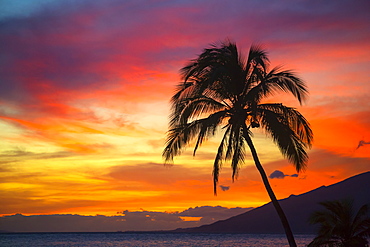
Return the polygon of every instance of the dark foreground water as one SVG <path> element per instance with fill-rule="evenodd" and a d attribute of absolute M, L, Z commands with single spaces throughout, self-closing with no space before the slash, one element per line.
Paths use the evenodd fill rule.
<path fill-rule="evenodd" d="M 147 246 L 164 246 L 168 247 L 185 246 L 236 246 L 234 247 L 245 246 L 261 247 L 266 246 L 288 246 L 287 241 L 284 235 L 258 234 L 199 234 L 178 233 L 174 234 L 164 233 L 9 233 L 4 234 L 0 234 L 0 247 L 7 247 L 29 246 L 74 247 L 80 246 L 99 247 L 124 246 L 132 247 Z M 299 246 L 305 246 L 315 237 L 312 235 L 296 235 L 296 241 Z"/>

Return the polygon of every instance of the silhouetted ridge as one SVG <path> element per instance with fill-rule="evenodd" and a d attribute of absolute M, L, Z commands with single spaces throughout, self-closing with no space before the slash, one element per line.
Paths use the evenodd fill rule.
<path fill-rule="evenodd" d="M 354 207 L 357 208 L 364 204 L 370 203 L 370 193 L 368 188 L 370 188 L 370 172 L 366 172 L 354 176 L 332 185 L 328 186 L 323 186 L 305 193 L 298 195 L 292 195 L 287 198 L 280 200 L 281 205 L 285 212 L 294 233 L 314 233 L 314 227 L 308 223 L 309 215 L 314 211 L 320 209 L 318 202 L 332 200 L 338 200 L 346 198 L 350 198 L 354 200 Z M 194 228 L 180 229 L 176 229 L 175 232 L 192 232 L 215 233 L 284 233 L 284 231 L 277 214 L 270 202 L 262 206 L 242 214 L 230 218 L 226 220 L 218 221 L 212 224 Z"/>

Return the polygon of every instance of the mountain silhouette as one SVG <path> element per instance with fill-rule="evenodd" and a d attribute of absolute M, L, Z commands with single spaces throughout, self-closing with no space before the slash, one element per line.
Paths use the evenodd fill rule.
<path fill-rule="evenodd" d="M 316 210 L 322 209 L 318 203 L 324 201 L 347 199 L 353 199 L 355 210 L 364 204 L 370 204 L 370 172 L 366 172 L 349 178 L 335 184 L 328 186 L 323 186 L 308 192 L 298 195 L 292 195 L 285 199 L 279 200 L 282 207 L 291 225 L 292 231 L 296 234 L 308 234 L 315 233 L 315 226 L 308 224 L 308 219 L 311 213 Z M 179 229 L 174 230 L 174 232 L 188 232 L 211 233 L 276 233 L 283 234 L 284 230 L 276 212 L 271 202 L 259 207 L 239 215 L 207 225 L 193 228 Z"/>

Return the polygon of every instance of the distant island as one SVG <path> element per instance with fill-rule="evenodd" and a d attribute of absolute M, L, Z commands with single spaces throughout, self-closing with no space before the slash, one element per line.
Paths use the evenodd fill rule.
<path fill-rule="evenodd" d="M 308 223 L 309 215 L 314 211 L 320 209 L 319 202 L 333 200 L 350 199 L 354 199 L 354 206 L 357 210 L 362 204 L 370 204 L 370 193 L 368 188 L 370 188 L 370 172 L 366 172 L 354 176 L 332 185 L 328 186 L 323 186 L 303 194 L 297 195 L 292 195 L 285 199 L 280 200 L 281 205 L 286 213 L 292 228 L 292 231 L 296 234 L 311 234 L 315 232 L 315 228 Z M 252 233 L 256 234 L 261 233 L 281 234 L 285 232 L 271 203 L 269 203 L 245 213 L 232 217 L 229 219 L 219 221 L 212 224 L 200 226 L 195 228 L 179 229 L 174 230 L 174 232 L 225 233 Z"/>

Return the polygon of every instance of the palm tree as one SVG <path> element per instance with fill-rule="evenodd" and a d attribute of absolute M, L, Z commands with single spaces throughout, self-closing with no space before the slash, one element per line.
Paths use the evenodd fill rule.
<path fill-rule="evenodd" d="M 308 93 L 305 83 L 290 70 L 283 70 L 279 67 L 268 70 L 269 60 L 265 51 L 258 46 L 251 46 L 247 60 L 239 53 L 236 44 L 229 41 L 218 46 L 214 45 L 204 51 L 197 59 L 191 60 L 189 64 L 181 69 L 183 82 L 181 82 L 171 100 L 172 106 L 166 144 L 163 155 L 166 161 L 172 161 L 175 155 L 180 155 L 183 148 L 194 140 L 194 156 L 201 143 L 221 130 L 223 134 L 213 165 L 214 194 L 216 191 L 220 169 L 223 163 L 229 160 L 233 171 L 232 176 L 233 181 L 237 177 L 239 169 L 246 157 L 245 147 L 248 145 L 257 168 L 272 202 L 283 224 L 290 246 L 296 246 L 294 238 L 286 217 L 269 183 L 268 179 L 259 159 L 251 138 L 253 128 L 263 128 L 278 146 L 283 155 L 291 161 L 298 172 L 304 169 L 308 158 L 306 150 L 311 144 L 313 135 L 308 122 L 296 109 L 279 104 L 262 103 L 263 99 L 281 91 L 292 94 L 302 104 Z"/>
<path fill-rule="evenodd" d="M 340 201 L 331 201 L 321 202 L 320 205 L 324 206 L 326 210 L 316 211 L 310 216 L 310 224 L 320 224 L 318 231 L 318 235 L 308 246 L 312 247 L 315 246 L 332 246 L 355 247 L 364 247 L 368 246 L 367 238 L 370 237 L 370 218 L 368 214 L 369 210 L 369 205 L 363 205 L 355 214 L 353 206 L 353 201 L 347 200 Z"/>

